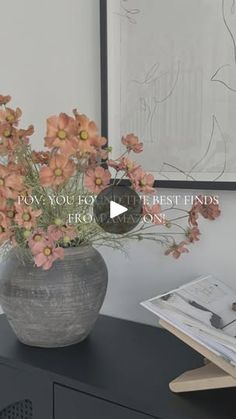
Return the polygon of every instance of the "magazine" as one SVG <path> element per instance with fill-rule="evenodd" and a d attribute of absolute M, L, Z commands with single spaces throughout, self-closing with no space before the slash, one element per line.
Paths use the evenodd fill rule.
<path fill-rule="evenodd" d="M 219 356 L 221 356 L 236 367 L 236 291 L 232 289 L 224 283 L 212 276 L 208 275 L 197 279 L 177 289 L 150 299 L 140 304 L 149 310 L 181 331 Z"/>

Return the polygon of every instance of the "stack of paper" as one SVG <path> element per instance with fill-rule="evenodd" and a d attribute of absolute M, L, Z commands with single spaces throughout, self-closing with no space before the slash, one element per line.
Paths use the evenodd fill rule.
<path fill-rule="evenodd" d="M 176 328 L 192 338 L 197 342 L 205 346 L 217 355 L 222 357 L 232 364 L 236 366 L 236 292 L 222 282 L 211 276 L 206 276 L 193 281 L 188 284 L 170 292 L 156 297 L 141 303 L 142 305 L 162 319 L 168 322 Z"/>

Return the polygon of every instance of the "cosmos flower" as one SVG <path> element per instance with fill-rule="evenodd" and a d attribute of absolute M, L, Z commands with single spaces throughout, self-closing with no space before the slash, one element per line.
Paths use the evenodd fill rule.
<path fill-rule="evenodd" d="M 175 243 L 171 246 L 165 251 L 165 255 L 169 255 L 170 254 L 176 259 L 177 259 L 184 253 L 188 253 L 189 251 L 185 246 L 187 245 L 186 241 L 183 241 L 179 243 L 180 244 Z"/>
<path fill-rule="evenodd" d="M 47 167 L 42 167 L 39 172 L 40 182 L 42 186 L 50 186 L 54 188 L 62 184 L 72 176 L 74 175 L 76 167 L 74 161 L 69 159 L 65 156 L 61 154 L 54 154 L 51 158 Z"/>
<path fill-rule="evenodd" d="M 127 136 L 123 136 L 121 142 L 122 140 L 122 144 L 125 145 L 128 151 L 132 151 L 135 153 L 139 153 L 143 151 L 143 143 L 139 141 L 138 137 L 133 134 L 128 134 Z"/>
<path fill-rule="evenodd" d="M 109 171 L 104 169 L 101 167 L 97 167 L 94 169 L 89 169 L 86 174 L 85 177 L 85 182 L 84 180 L 85 185 L 91 192 L 98 193 L 102 190 L 109 184 L 111 177 L 111 175 Z"/>
<path fill-rule="evenodd" d="M 54 261 L 58 259 L 63 259 L 64 255 L 64 249 L 60 247 L 57 247 L 54 241 L 48 238 L 44 238 L 44 239 L 35 244 L 31 250 L 34 257 L 34 260 L 37 267 L 41 267 L 44 271 L 50 269 Z"/>

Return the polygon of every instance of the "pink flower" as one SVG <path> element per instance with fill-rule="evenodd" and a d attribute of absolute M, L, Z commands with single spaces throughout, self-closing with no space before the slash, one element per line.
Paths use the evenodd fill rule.
<path fill-rule="evenodd" d="M 137 191 L 146 193 L 150 193 L 154 192 L 153 183 L 154 185 L 154 179 L 153 175 L 145 173 L 142 168 L 138 168 L 130 174 L 130 178 L 134 189 Z"/>
<path fill-rule="evenodd" d="M 198 226 L 198 224 L 197 220 L 199 216 L 199 210 L 198 205 L 197 205 L 194 203 L 191 209 L 188 213 L 189 214 L 188 221 L 189 225 L 196 226 Z"/>
<path fill-rule="evenodd" d="M 138 137 L 133 134 L 129 134 L 125 137 L 123 136 L 121 141 L 126 147 L 128 151 L 132 151 L 136 153 L 139 153 L 143 151 L 143 143 L 139 142 L 139 141 Z"/>
<path fill-rule="evenodd" d="M 84 184 L 91 192 L 98 193 L 102 190 L 109 184 L 111 176 L 110 171 L 106 170 L 99 166 L 94 169 L 89 169 L 86 174 L 85 176 L 85 180 Z"/>
<path fill-rule="evenodd" d="M 12 202 L 5 202 L 5 206 L 1 206 L 3 203 L 0 204 L 0 207 L 0 208 L 5 215 L 6 216 L 7 224 L 10 225 L 14 219 L 16 212 L 15 208 L 14 201 Z"/>
<path fill-rule="evenodd" d="M 9 153 L 10 149 L 12 148 L 10 145 L 11 142 L 13 137 L 14 130 L 10 124 L 8 123 L 0 123 L 0 153 L 1 155 L 5 155 Z"/>
<path fill-rule="evenodd" d="M 78 146 L 79 150 L 82 154 L 86 153 L 90 153 L 93 152 L 96 147 L 100 143 L 101 145 L 104 141 L 104 139 L 98 136 L 98 130 L 96 125 L 95 122 L 90 120 L 86 115 L 77 113 L 77 110 L 74 110 L 74 114 L 76 119 L 76 133 L 78 141 Z"/>
<path fill-rule="evenodd" d="M 151 207 L 147 205 L 144 205 L 143 208 L 143 215 L 149 215 L 152 221 L 155 225 L 163 225 L 165 224 L 165 220 L 161 214 L 161 208 L 159 204 L 156 204 Z"/>
<path fill-rule="evenodd" d="M 70 117 L 64 113 L 60 113 L 60 116 L 52 116 L 47 119 L 47 133 L 45 139 L 45 146 L 52 148 L 56 147 L 60 149 L 64 154 L 69 155 L 74 154 L 78 148 L 78 144 L 75 135 L 75 124 L 74 119 Z"/>
<path fill-rule="evenodd" d="M 214 202 L 213 197 L 207 196 L 209 197 L 204 197 L 200 196 L 198 197 L 201 202 L 197 202 L 196 204 L 199 212 L 205 219 L 214 220 L 219 216 L 221 212 L 219 208 L 219 204 Z"/>
<path fill-rule="evenodd" d="M 20 108 L 16 108 L 16 110 L 14 110 L 10 108 L 6 108 L 4 109 L 0 109 L 0 122 L 3 123 L 9 123 L 9 124 L 17 126 L 20 118 L 22 114 L 22 112 Z"/>
<path fill-rule="evenodd" d="M 108 166 L 114 169 L 118 172 L 118 171 L 122 170 L 120 165 L 120 161 L 118 160 L 114 160 L 110 159 L 109 161 L 108 159 L 108 163 L 107 161 Z"/>
<path fill-rule="evenodd" d="M 11 96 L 9 95 L 3 96 L 5 95 L 0 95 L 0 105 L 5 105 L 9 102 L 11 101 Z"/>
<path fill-rule="evenodd" d="M 101 152 L 102 147 L 106 146 L 107 140 L 105 137 L 101 137 L 97 135 L 93 137 L 92 137 L 90 141 L 91 146 L 93 146 L 97 153 Z"/>
<path fill-rule="evenodd" d="M 11 234 L 9 228 L 9 221 L 6 216 L 4 212 L 0 211 L 0 244 L 4 243 L 6 241 L 10 238 Z"/>
<path fill-rule="evenodd" d="M 46 235 L 44 230 L 39 228 L 35 230 L 34 230 L 31 235 L 28 239 L 28 243 L 31 250 L 32 250 L 35 245 L 39 242 L 45 239 L 46 239 Z"/>
<path fill-rule="evenodd" d="M 31 250 L 34 257 L 34 260 L 37 267 L 42 267 L 43 270 L 47 270 L 50 269 L 54 261 L 58 259 L 63 259 L 64 255 L 64 250 L 60 247 L 56 247 L 55 242 L 52 240 L 48 238 L 44 238 L 44 239 L 35 244 Z"/>
<path fill-rule="evenodd" d="M 221 212 L 219 208 L 219 204 L 216 202 L 214 202 L 214 198 L 209 196 L 207 197 L 202 197 L 201 195 L 196 198 L 190 211 L 189 212 L 189 218 L 188 220 L 190 225 L 197 226 L 198 224 L 197 220 L 199 216 L 199 214 L 203 216 L 205 219 L 214 220 L 219 216 Z"/>
<path fill-rule="evenodd" d="M 66 243 L 68 243 L 78 237 L 78 233 L 75 227 L 71 226 L 63 225 L 57 225 L 53 224 L 48 227 L 48 237 L 55 241 L 57 241 L 61 239 Z"/>
<path fill-rule="evenodd" d="M 64 183 L 69 178 L 74 175 L 76 166 L 73 160 L 69 160 L 65 155 L 60 154 L 56 154 L 51 157 L 48 167 L 42 167 L 39 172 L 40 182 L 42 186 L 50 186 L 55 188 Z"/>
<path fill-rule="evenodd" d="M 123 157 L 119 160 L 108 160 L 108 166 L 112 167 L 113 168 L 117 171 L 123 171 L 127 172 L 127 174 L 131 173 L 139 167 L 134 161 L 126 157 Z"/>
<path fill-rule="evenodd" d="M 22 177 L 14 171 L 12 169 L 10 165 L 9 166 L 5 166 L 1 164 L 0 165 L 0 194 L 6 198 L 16 199 L 18 195 L 19 192 L 23 190 L 23 184 Z"/>
<path fill-rule="evenodd" d="M 42 214 L 42 210 L 33 210 L 31 207 L 27 206 L 23 206 L 19 204 L 15 204 L 16 211 L 15 220 L 18 225 L 25 228 L 25 229 L 29 230 L 37 224 L 37 218 Z"/>
<path fill-rule="evenodd" d="M 17 130 L 17 129 L 13 127 L 13 125 L 7 122 L 3 122 L 5 123 L 0 123 L 0 153 L 1 155 L 5 155 L 7 154 L 12 156 L 15 151 L 24 145 L 28 145 L 29 141 L 29 138 L 27 137 L 27 133 L 30 132 L 30 126 L 28 130 Z"/>
<path fill-rule="evenodd" d="M 7 205 L 7 199 L 3 196 L 1 192 L 0 193 L 0 211 L 4 211 L 5 212 Z"/>
<path fill-rule="evenodd" d="M 50 155 L 50 154 L 51 153 L 42 151 L 36 152 L 37 151 L 32 151 L 32 159 L 34 163 L 43 165 L 44 164 L 48 164 Z"/>
<path fill-rule="evenodd" d="M 194 226 L 196 227 L 188 228 L 187 229 L 185 234 L 188 242 L 190 243 L 194 243 L 195 241 L 199 241 L 200 231 L 198 228 L 199 227 Z"/>
<path fill-rule="evenodd" d="M 183 241 L 179 243 L 180 244 L 175 243 L 171 246 L 170 247 L 170 248 L 166 250 L 165 255 L 173 254 L 171 255 L 176 259 L 178 259 L 181 255 L 183 253 L 187 253 L 190 251 L 185 247 L 187 243 L 184 241 Z"/>
<path fill-rule="evenodd" d="M 20 141 L 20 143 L 27 144 L 25 145 L 29 144 L 29 139 L 28 137 L 33 135 L 34 131 L 34 127 L 35 126 L 31 125 L 26 129 L 19 129 L 17 132 L 17 136 Z"/>

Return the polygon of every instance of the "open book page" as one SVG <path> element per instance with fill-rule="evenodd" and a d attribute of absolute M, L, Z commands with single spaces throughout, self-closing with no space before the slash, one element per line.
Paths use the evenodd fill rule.
<path fill-rule="evenodd" d="M 142 305 L 157 315 L 175 326 L 179 329 L 193 338 L 232 362 L 236 364 L 236 311 L 233 310 L 234 306 L 233 303 L 236 302 L 236 292 L 222 282 L 210 276 L 206 276 L 168 293 L 151 299 L 142 303 Z"/>

